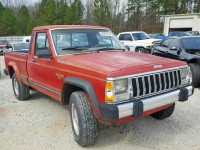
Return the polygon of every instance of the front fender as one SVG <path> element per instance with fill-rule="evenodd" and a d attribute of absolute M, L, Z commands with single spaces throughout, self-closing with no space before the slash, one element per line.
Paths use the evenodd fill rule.
<path fill-rule="evenodd" d="M 64 84 L 71 84 L 76 86 L 82 89 L 87 93 L 91 106 L 93 109 L 95 115 L 97 119 L 101 122 L 105 122 L 105 121 L 109 122 L 113 122 L 117 121 L 119 117 L 118 114 L 118 107 L 117 109 L 116 105 L 108 104 L 104 104 L 100 103 L 94 88 L 92 84 L 88 81 L 77 78 L 72 77 L 68 77 L 64 79 Z M 115 113 L 111 113 L 109 112 L 113 112 L 113 109 Z"/>

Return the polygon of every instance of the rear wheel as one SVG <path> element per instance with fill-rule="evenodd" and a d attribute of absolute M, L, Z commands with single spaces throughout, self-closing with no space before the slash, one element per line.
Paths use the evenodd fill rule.
<path fill-rule="evenodd" d="M 21 101 L 28 99 L 30 96 L 30 91 L 29 87 L 25 85 L 20 83 L 15 74 L 15 72 L 12 77 L 12 84 L 14 93 L 16 98 Z"/>
<path fill-rule="evenodd" d="M 71 94 L 70 99 L 70 115 L 72 127 L 73 132 L 75 140 L 78 144 L 84 147 L 93 145 L 94 144 L 95 144 L 98 138 L 98 122 L 93 113 L 93 111 L 90 104 L 86 94 L 82 91 L 78 91 Z"/>
<path fill-rule="evenodd" d="M 190 66 L 192 74 L 192 84 L 194 88 L 199 88 L 200 86 L 200 63 L 189 63 L 188 65 Z"/>
<path fill-rule="evenodd" d="M 152 116 L 152 117 L 158 120 L 162 120 L 170 117 L 173 113 L 175 109 L 175 104 L 170 107 L 160 111 L 150 115 Z"/>

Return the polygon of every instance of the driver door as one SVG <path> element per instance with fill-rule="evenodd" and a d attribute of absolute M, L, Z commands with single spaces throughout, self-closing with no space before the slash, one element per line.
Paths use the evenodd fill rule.
<path fill-rule="evenodd" d="M 168 52 L 170 56 L 170 58 L 179 60 L 180 58 L 178 52 L 179 50 L 180 52 L 180 47 L 179 40 L 177 39 L 173 39 L 169 44 L 169 52 Z"/>
<path fill-rule="evenodd" d="M 55 67 L 54 69 L 55 64 L 55 60 L 52 56 L 49 58 L 38 58 L 37 53 L 39 52 L 37 51 L 42 51 L 46 50 L 50 52 L 52 55 L 51 50 L 49 44 L 49 36 L 46 31 L 40 31 L 36 32 L 34 37 L 36 37 L 34 41 L 33 40 L 33 45 L 31 51 L 31 55 L 28 56 L 27 67 L 29 76 L 29 80 L 32 87 L 48 95 L 55 92 L 52 91 L 57 91 L 55 81 L 57 80 L 54 80 L 55 76 Z"/>

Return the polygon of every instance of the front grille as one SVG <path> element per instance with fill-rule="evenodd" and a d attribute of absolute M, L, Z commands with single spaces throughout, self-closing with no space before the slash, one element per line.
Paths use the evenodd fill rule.
<path fill-rule="evenodd" d="M 180 70 L 171 70 L 171 71 L 155 73 L 156 74 L 145 75 L 137 77 L 132 78 L 133 94 L 133 98 L 137 98 L 153 94 L 160 93 L 161 93 L 168 90 L 173 89 L 180 86 L 181 84 L 181 77 Z"/>

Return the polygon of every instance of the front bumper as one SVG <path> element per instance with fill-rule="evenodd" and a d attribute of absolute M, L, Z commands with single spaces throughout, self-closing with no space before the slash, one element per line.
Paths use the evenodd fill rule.
<path fill-rule="evenodd" d="M 117 121 L 117 120 L 132 116 L 137 118 L 143 116 L 144 113 L 155 109 L 175 103 L 177 101 L 187 101 L 189 96 L 193 95 L 194 89 L 192 86 L 188 86 L 174 91 L 173 91 L 159 95 L 148 98 L 143 99 L 139 100 L 134 100 L 130 102 L 121 104 L 114 105 L 112 104 L 108 104 L 100 105 L 100 109 L 103 116 L 107 121 Z"/>

